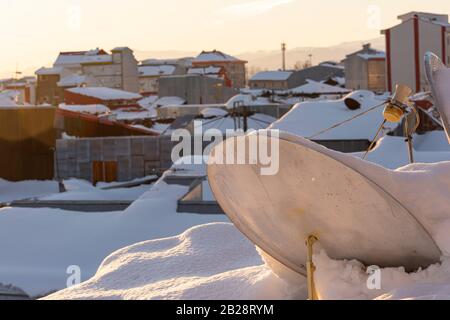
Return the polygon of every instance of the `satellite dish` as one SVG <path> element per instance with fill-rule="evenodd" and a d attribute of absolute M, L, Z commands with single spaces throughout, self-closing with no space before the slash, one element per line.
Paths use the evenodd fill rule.
<path fill-rule="evenodd" d="M 356 259 L 367 265 L 377 265 L 381 267 L 393 267 L 404 266 L 408 272 L 438 262 L 441 254 L 439 249 L 425 229 L 413 215 L 396 199 L 388 192 L 362 172 L 365 168 L 360 163 L 356 170 L 351 166 L 355 158 L 343 154 L 332 152 L 308 140 L 285 133 L 280 133 L 279 141 L 279 170 L 277 174 L 265 176 L 260 174 L 260 169 L 265 166 L 259 162 L 245 165 L 208 164 L 208 177 L 213 192 L 219 204 L 240 231 L 268 255 L 297 273 L 306 275 L 306 254 L 305 239 L 312 234 L 320 238 L 320 244 L 333 259 Z M 246 144 L 246 157 L 251 134 L 229 139 L 213 148 L 210 160 L 221 154 L 225 157 L 226 150 L 234 150 L 236 153 L 241 142 Z M 277 139 L 266 135 L 272 131 L 261 131 L 255 134 L 261 139 Z"/>
<path fill-rule="evenodd" d="M 440 59 L 434 54 L 428 51 L 425 56 L 425 68 L 427 80 L 430 86 L 435 104 L 435 106 L 439 112 L 449 143 L 450 143 L 450 89 L 450 68 L 447 68 Z"/>

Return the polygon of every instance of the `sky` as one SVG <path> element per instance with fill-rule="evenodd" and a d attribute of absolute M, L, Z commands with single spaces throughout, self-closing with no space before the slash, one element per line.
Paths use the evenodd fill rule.
<path fill-rule="evenodd" d="M 415 10 L 450 14 L 450 0 L 319 0 L 308 1 L 302 0 L 27 0 L 0 0 L 0 27 L 2 31 L 0 57 L 0 76 L 12 73 L 15 69 L 24 70 L 51 64 L 60 51 L 84 50 L 99 47 L 109 50 L 117 46 L 128 46 L 136 50 L 147 51 L 177 50 L 187 52 L 217 49 L 233 54 L 262 50 L 277 50 L 282 42 L 287 42 L 289 47 L 311 47 L 335 45 L 344 42 L 372 39 L 380 36 L 380 29 L 397 24 L 397 15 Z"/>

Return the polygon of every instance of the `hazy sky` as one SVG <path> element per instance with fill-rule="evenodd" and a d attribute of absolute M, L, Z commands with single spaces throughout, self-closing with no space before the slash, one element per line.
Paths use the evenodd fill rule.
<path fill-rule="evenodd" d="M 203 49 L 220 49 L 232 54 L 236 54 L 248 51 L 278 49 L 281 41 L 286 41 L 289 47 L 326 46 L 343 42 L 375 38 L 379 36 L 379 29 L 396 24 L 397 15 L 414 10 L 442 13 L 450 13 L 450 0 L 444 0 L 240 0 L 0 0 L 0 28 L 1 32 L 0 75 L 14 70 L 17 63 L 22 70 L 50 64 L 60 50 L 82 50 L 99 47 L 109 50 L 116 46 L 128 46 L 134 49 L 156 51 L 166 50 L 199 51 Z"/>

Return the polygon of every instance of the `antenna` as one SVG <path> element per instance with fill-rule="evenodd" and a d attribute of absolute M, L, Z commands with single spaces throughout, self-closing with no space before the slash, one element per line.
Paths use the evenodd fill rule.
<path fill-rule="evenodd" d="M 281 45 L 282 53 L 282 70 L 285 71 L 286 71 L 286 43 L 282 43 Z"/>

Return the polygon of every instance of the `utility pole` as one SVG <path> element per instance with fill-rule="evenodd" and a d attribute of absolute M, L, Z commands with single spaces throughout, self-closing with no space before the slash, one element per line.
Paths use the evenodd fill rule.
<path fill-rule="evenodd" d="M 282 43 L 281 45 L 282 53 L 282 70 L 285 71 L 286 71 L 286 43 Z"/>
<path fill-rule="evenodd" d="M 310 66 L 312 66 L 312 59 L 313 55 L 311 54 L 309 54 L 309 58 Z"/>

